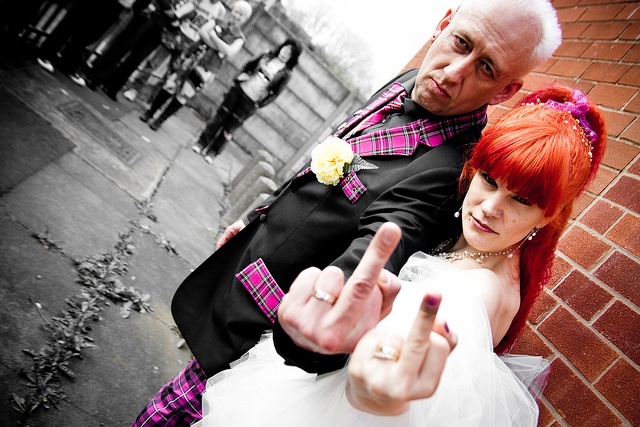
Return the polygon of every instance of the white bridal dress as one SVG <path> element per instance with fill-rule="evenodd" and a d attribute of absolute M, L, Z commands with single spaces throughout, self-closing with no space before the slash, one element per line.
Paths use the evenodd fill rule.
<path fill-rule="evenodd" d="M 548 362 L 540 357 L 514 356 L 498 357 L 492 350 L 492 339 L 487 315 L 483 302 L 471 283 L 463 281 L 464 272 L 445 261 L 419 253 L 411 258 L 401 272 L 402 287 L 390 315 L 379 324 L 378 328 L 406 333 L 415 318 L 422 297 L 427 290 L 438 289 L 444 296 L 438 313 L 458 335 L 459 343 L 448 359 L 437 392 L 430 398 L 412 402 L 409 411 L 402 415 L 389 417 L 376 416 L 353 409 L 345 398 L 347 375 L 346 367 L 336 372 L 319 376 L 309 374 L 295 367 L 287 366 L 275 351 L 269 334 L 230 369 L 222 372 L 209 379 L 203 399 L 204 417 L 199 427 L 254 426 L 328 426 L 332 427 L 349 426 L 502 426 L 537 426 L 538 410 L 534 395 L 539 394 L 546 379 Z"/>

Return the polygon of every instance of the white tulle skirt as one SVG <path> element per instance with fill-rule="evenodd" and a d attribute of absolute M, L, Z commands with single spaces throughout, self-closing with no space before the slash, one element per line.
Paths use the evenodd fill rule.
<path fill-rule="evenodd" d="M 540 392 L 546 376 L 548 362 L 540 357 L 510 355 L 499 358 L 492 350 L 492 341 L 487 314 L 479 295 L 475 292 L 472 284 L 464 282 L 464 274 L 449 264 L 423 254 L 413 256 L 400 274 L 403 284 L 391 314 L 377 326 L 382 329 L 406 333 L 416 314 L 425 291 L 437 288 L 444 294 L 439 313 L 458 334 L 459 343 L 448 359 L 437 392 L 430 398 L 412 402 L 408 413 L 391 417 L 376 416 L 353 409 L 346 399 L 347 368 L 320 376 L 309 374 L 295 367 L 287 366 L 276 352 L 270 335 L 265 335 L 264 339 L 229 369 L 209 379 L 203 399 L 203 419 L 197 427 L 222 426 L 292 426 L 371 426 L 537 426 L 538 410 L 534 395 Z"/>

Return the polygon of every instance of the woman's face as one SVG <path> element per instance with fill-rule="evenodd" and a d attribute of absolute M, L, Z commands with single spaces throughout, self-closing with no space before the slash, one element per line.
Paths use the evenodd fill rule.
<path fill-rule="evenodd" d="M 498 252 L 514 246 L 524 239 L 534 228 L 541 228 L 548 223 L 549 219 L 544 217 L 544 212 L 542 208 L 529 204 L 527 200 L 508 190 L 502 180 L 493 178 L 486 171 L 478 170 L 473 178 L 466 196 L 463 202 L 462 216 L 463 233 L 466 241 L 476 250 L 486 252 Z"/>
<path fill-rule="evenodd" d="M 285 63 L 291 59 L 293 50 L 291 45 L 286 45 L 281 48 L 279 52 L 278 57 L 281 61 Z"/>
<path fill-rule="evenodd" d="M 231 12 L 229 20 L 229 21 L 234 24 L 242 24 L 247 21 L 247 17 L 246 17 L 244 12 L 241 8 L 237 7 L 235 7 L 231 9 Z"/>

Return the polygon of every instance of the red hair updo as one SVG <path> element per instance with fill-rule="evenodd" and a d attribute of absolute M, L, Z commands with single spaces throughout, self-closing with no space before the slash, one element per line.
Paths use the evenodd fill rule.
<path fill-rule="evenodd" d="M 582 93 L 557 84 L 542 89 L 527 96 L 494 125 L 485 130 L 481 139 L 473 149 L 463 171 L 460 182 L 460 194 L 465 194 L 474 175 L 481 168 L 494 178 L 503 180 L 509 190 L 525 198 L 530 202 L 544 210 L 545 217 L 551 220 L 546 226 L 538 231 L 534 239 L 523 244 L 520 256 L 520 307 L 505 336 L 495 349 L 498 354 L 508 351 L 525 324 L 529 312 L 538 295 L 550 279 L 555 250 L 560 237 L 567 225 L 576 199 L 594 177 L 604 154 L 607 136 L 603 118 L 597 107 L 588 101 Z"/>

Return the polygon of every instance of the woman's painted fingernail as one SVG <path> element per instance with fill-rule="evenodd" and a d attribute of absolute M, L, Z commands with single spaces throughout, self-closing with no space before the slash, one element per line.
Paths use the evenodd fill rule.
<path fill-rule="evenodd" d="M 450 330 L 447 322 L 445 322 L 444 325 L 445 330 L 448 334 L 450 331 Z"/>
<path fill-rule="evenodd" d="M 427 313 L 431 316 L 435 316 L 437 314 L 438 310 L 441 300 L 441 296 L 438 294 L 434 295 L 430 294 L 426 294 L 423 298 L 421 305 L 421 310 Z"/>
<path fill-rule="evenodd" d="M 426 303 L 427 301 L 427 306 L 431 309 L 435 309 L 439 306 L 440 300 L 440 298 L 435 296 L 429 295 L 427 298 Z"/>

